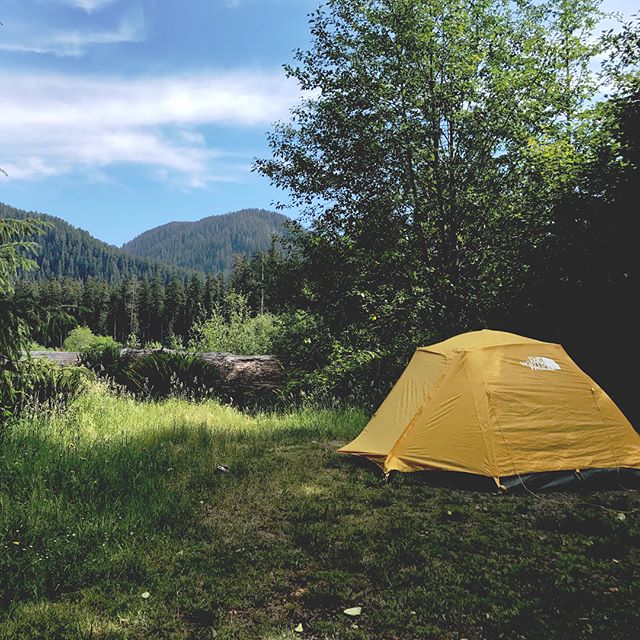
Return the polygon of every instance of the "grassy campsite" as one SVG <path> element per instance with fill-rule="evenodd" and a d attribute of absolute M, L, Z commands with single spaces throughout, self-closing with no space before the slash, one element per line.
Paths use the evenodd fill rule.
<path fill-rule="evenodd" d="M 637 640 L 640 636 L 640 409 L 637 368 L 637 218 L 640 189 L 640 16 L 627 0 L 397 0 L 191 0 L 135 0 L 23 0 L 4 4 L 0 18 L 0 72 L 7 88 L 0 103 L 0 613 L 0 640 Z"/>
<path fill-rule="evenodd" d="M 11 640 L 73 638 L 118 639 L 167 638 L 509 638 L 632 638 L 638 621 L 640 560 L 640 495 L 625 490 L 507 495 L 434 486 L 418 474 L 398 475 L 387 483 L 371 468 L 334 453 L 336 448 L 359 433 L 367 418 L 360 410 L 306 409 L 250 415 L 214 402 L 195 403 L 176 399 L 151 404 L 116 395 L 97 384 L 63 416 L 22 421 L 4 438 L 0 459 L 2 482 L 0 636 Z M 342 613 L 360 606 L 358 617 Z"/>

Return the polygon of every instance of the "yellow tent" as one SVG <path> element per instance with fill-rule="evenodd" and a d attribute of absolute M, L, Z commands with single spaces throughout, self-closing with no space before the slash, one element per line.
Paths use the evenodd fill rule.
<path fill-rule="evenodd" d="M 595 469 L 640 468 L 640 437 L 607 394 L 574 363 L 560 345 L 535 340 L 504 332 L 484 330 L 460 335 L 434 345 L 417 349 L 405 371 L 361 434 L 338 451 L 370 458 L 382 467 L 384 474 L 393 471 L 441 470 L 463 472 L 493 477 L 499 486 L 501 478 L 539 472 Z"/>

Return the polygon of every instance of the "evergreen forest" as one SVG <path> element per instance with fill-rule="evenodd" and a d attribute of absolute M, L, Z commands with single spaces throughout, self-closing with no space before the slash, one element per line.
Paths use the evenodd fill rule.
<path fill-rule="evenodd" d="M 28 212 L 0 203 L 0 219 L 37 220 L 45 223 L 44 234 L 38 238 L 38 248 L 34 257 L 39 268 L 29 273 L 21 272 L 22 279 L 69 278 L 80 281 L 95 278 L 113 283 L 131 277 L 139 278 L 160 276 L 164 281 L 173 276 L 185 279 L 190 274 L 186 271 L 160 263 L 156 260 L 141 258 L 130 255 L 118 248 L 98 240 L 85 231 L 77 228 L 59 218 L 36 212 Z"/>
<path fill-rule="evenodd" d="M 237 255 L 248 256 L 267 249 L 274 235 L 283 235 L 287 223 L 292 221 L 283 215 L 269 211 L 257 209 L 245 209 L 240 211 L 204 218 L 196 222 L 173 222 L 147 231 L 122 246 L 123 250 L 133 255 L 141 257 L 153 257 L 167 264 L 213 274 L 230 272 L 233 267 L 234 259 Z"/>

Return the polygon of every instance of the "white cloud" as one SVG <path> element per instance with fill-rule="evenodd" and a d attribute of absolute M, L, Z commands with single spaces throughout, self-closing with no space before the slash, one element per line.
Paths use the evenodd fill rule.
<path fill-rule="evenodd" d="M 299 99 L 297 87 L 279 74 L 268 75 L 249 72 L 220 73 L 154 78 L 105 78 L 51 74 L 12 75 L 0 72 L 1 86 L 11 86 L 0 104 L 0 147 L 3 151 L 2 164 L 12 180 L 34 179 L 77 171 L 97 170 L 120 164 L 132 164 L 151 168 L 192 187 L 201 186 L 215 180 L 236 180 L 238 176 L 238 155 L 210 146 L 199 127 L 214 124 L 248 127 L 268 126 L 273 120 L 287 116 L 288 108 Z"/>
<path fill-rule="evenodd" d="M 100 9 L 109 4 L 111 4 L 116 0 L 61 0 L 66 4 L 74 6 L 83 9 L 89 13 Z"/>
<path fill-rule="evenodd" d="M 17 40 L 3 39 L 0 43 L 0 50 L 12 52 L 22 52 L 42 54 L 51 54 L 62 57 L 81 57 L 89 47 L 96 45 L 103 45 L 142 41 L 145 37 L 145 22 L 142 10 L 138 7 L 132 10 L 122 18 L 119 24 L 113 29 L 77 31 L 46 31 L 39 33 L 37 29 L 25 30 L 25 35 Z"/>

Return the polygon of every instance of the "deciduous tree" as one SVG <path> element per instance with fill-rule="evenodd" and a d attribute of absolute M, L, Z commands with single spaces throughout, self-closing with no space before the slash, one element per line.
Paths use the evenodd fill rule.
<path fill-rule="evenodd" d="M 330 0 L 311 16 L 312 48 L 297 52 L 295 65 L 286 67 L 287 75 L 298 81 L 307 98 L 292 111 L 290 122 L 277 124 L 269 138 L 273 157 L 257 161 L 256 169 L 290 194 L 289 204 L 304 210 L 311 222 L 311 233 L 299 235 L 298 245 L 305 259 L 307 305 L 327 318 L 336 331 L 346 330 L 364 346 L 399 344 L 397 336 L 404 336 L 410 349 L 418 342 L 477 327 L 510 301 L 529 266 L 524 258 L 547 231 L 557 192 L 570 188 L 575 171 L 567 171 L 581 162 L 581 127 L 594 86 L 588 66 L 596 47 L 589 38 L 598 14 L 596 0 L 525 0 L 515 3 L 503 0 Z"/>

